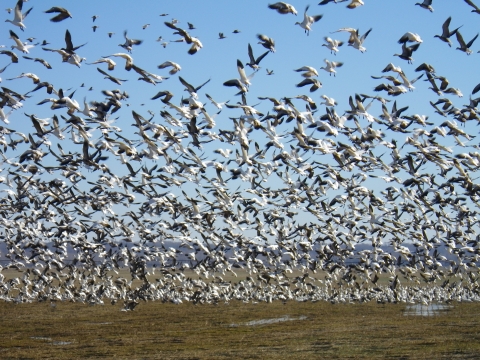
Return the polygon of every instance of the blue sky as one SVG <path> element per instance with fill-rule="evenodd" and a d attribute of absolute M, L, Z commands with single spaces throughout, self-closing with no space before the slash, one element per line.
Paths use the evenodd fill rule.
<path fill-rule="evenodd" d="M 371 75 L 379 76 L 386 65 L 392 63 L 402 68 L 409 80 L 421 75 L 413 70 L 424 61 L 433 65 L 437 74 L 449 79 L 450 85 L 462 90 L 464 98 L 445 94 L 458 108 L 468 103 L 469 94 L 480 81 L 478 66 L 480 39 L 473 44 L 471 56 L 455 49 L 458 41 L 452 36 L 452 48 L 433 36 L 441 33 L 443 21 L 452 16 L 451 28 L 462 26 L 460 31 L 467 42 L 479 32 L 478 22 L 480 15 L 470 12 L 471 8 L 461 0 L 434 1 L 432 13 L 415 5 L 415 0 L 365 0 L 365 5 L 353 10 L 347 9 L 344 3 L 319 6 L 315 2 L 292 1 L 299 15 L 282 15 L 267 7 L 269 2 L 256 0 L 232 1 L 135 1 L 101 1 L 63 2 L 31 0 L 24 3 L 24 11 L 33 5 L 33 9 L 25 20 L 25 32 L 6 22 L 2 28 L 4 36 L 0 43 L 8 48 L 14 44 L 7 30 L 13 30 L 23 41 L 34 36 L 34 43 L 48 40 L 50 49 L 64 48 L 65 30 L 70 30 L 74 46 L 87 43 L 76 52 L 87 60 L 79 68 L 62 62 L 59 54 L 43 51 L 41 45 L 35 46 L 28 55 L 45 59 L 54 67 L 51 71 L 39 64 L 20 58 L 19 63 L 10 65 L 1 75 L 2 85 L 20 93 L 25 93 L 34 87 L 30 79 L 7 80 L 29 71 L 69 93 L 75 90 L 74 98 L 81 103 L 84 97 L 89 101 L 105 99 L 100 90 L 122 89 L 131 96 L 113 117 L 116 125 L 123 129 L 122 135 L 128 138 L 135 130 L 131 113 L 132 109 L 147 118 L 149 110 L 156 114 L 153 121 L 163 123 L 159 113 L 166 106 L 158 100 L 150 100 L 159 90 L 169 90 L 175 95 L 172 102 L 178 105 L 182 96 L 188 96 L 178 79 L 179 75 L 194 86 L 211 79 L 198 93 L 210 115 L 217 111 L 203 94 L 208 93 L 217 101 L 235 103 L 240 100 L 236 89 L 223 86 L 223 82 L 238 77 L 236 63 L 238 58 L 245 64 L 248 60 L 247 47 L 250 42 L 256 57 L 265 51 L 256 38 L 256 34 L 264 34 L 276 40 L 276 52 L 268 54 L 261 62 L 261 69 L 253 76 L 246 101 L 265 114 L 271 110 L 272 103 L 258 100 L 258 96 L 280 98 L 306 94 L 319 104 L 323 93 L 338 100 L 336 111 L 340 114 L 349 109 L 348 98 L 357 93 L 375 95 L 373 88 L 384 81 L 372 79 Z M 96 70 L 97 66 L 106 71 L 106 64 L 87 65 L 101 57 L 126 51 L 117 45 L 124 42 L 123 30 L 128 30 L 129 37 L 143 40 L 142 44 L 134 47 L 132 55 L 135 64 L 147 71 L 170 78 L 154 86 L 138 80 L 138 74 L 124 70 L 124 59 L 116 58 L 117 67 L 108 74 L 127 81 L 120 86 L 107 80 Z M 428 115 L 430 121 L 438 125 L 445 121 L 428 103 L 439 98 L 429 87 L 424 78 L 415 83 L 415 91 L 390 98 L 383 92 L 378 94 L 387 98 L 398 103 L 398 107 L 409 106 L 408 114 Z M 11 113 L 9 126 L 20 131 L 33 132 L 30 121 L 23 113 L 35 114 L 40 118 L 51 118 L 56 112 L 51 110 L 48 104 L 35 105 L 48 96 L 43 89 L 32 94 L 21 109 Z M 187 21 L 197 27 L 189 33 L 201 40 L 203 47 L 194 55 L 187 54 L 188 44 L 173 41 L 180 38 L 163 22 L 178 19 L 177 27 L 188 29 Z M 397 41 L 406 32 L 418 33 L 424 41 L 413 55 L 415 61 L 411 65 L 393 55 L 402 51 Z M 306 65 L 318 68 L 322 88 L 312 93 L 295 85 L 303 79 L 295 69 Z M 335 31 L 345 27 L 359 28 L 360 34 L 372 29 L 364 44 L 367 50 L 364 54 L 347 45 L 348 33 Z M 242 115 L 241 109 L 224 109 L 215 119 L 217 126 L 214 130 L 233 128 L 230 118 Z M 45 10 L 58 5 L 65 6 L 74 17 L 58 23 L 50 22 Z M 323 14 L 308 36 L 295 22 L 302 21 L 304 9 L 309 4 L 309 15 Z M 325 35 L 346 42 L 335 57 L 323 45 Z M 344 62 L 334 78 L 319 68 L 325 65 L 324 59 Z M 183 69 L 173 76 L 156 66 L 168 60 L 179 63 Z M 213 158 L 215 144 L 206 145 L 202 150 L 206 158 Z M 381 115 L 381 105 L 376 101 L 368 111 L 375 116 Z M 402 146 L 406 135 L 387 133 L 386 140 L 395 137 Z M 466 131 L 474 135 L 478 132 L 475 122 L 466 124 Z M 3 54 L 0 58 L 0 68 L 8 65 L 9 57 Z M 112 163 L 111 169 L 126 173 L 125 166 Z M 262 134 L 251 134 L 254 141 L 263 142 Z M 4 7 L 15 7 L 16 1 L 4 1 Z M 440 140 L 447 146 L 454 145 L 450 138 Z M 10 19 L 14 16 L 4 11 L 4 19 Z M 296 104 L 303 109 L 305 104 L 299 99 Z M 266 69 L 273 70 L 273 75 L 267 75 Z M 219 32 L 227 37 L 219 40 Z M 9 152 L 6 157 L 19 155 Z M 324 107 L 320 106 L 319 114 L 324 112 Z M 470 142 L 478 145 L 478 138 Z M 164 41 L 156 42 L 160 35 Z M 289 132 L 287 126 L 280 131 Z M 166 48 L 160 44 L 168 41 Z M 92 15 L 99 17 L 93 22 Z M 99 26 L 94 33 L 93 25 Z M 115 33 L 110 39 L 108 32 Z"/>
<path fill-rule="evenodd" d="M 469 56 L 455 49 L 457 44 L 453 36 L 453 48 L 433 37 L 441 32 L 441 26 L 447 17 L 452 16 L 451 28 L 462 25 L 461 31 L 467 41 L 478 32 L 477 20 L 479 15 L 470 12 L 470 7 L 462 1 L 435 2 L 433 14 L 413 4 L 417 1 L 393 0 L 366 0 L 366 5 L 350 11 L 343 3 L 322 6 L 309 2 L 291 2 L 297 9 L 298 15 L 281 15 L 267 8 L 268 2 L 250 1 L 203 1 L 199 3 L 188 1 L 137 1 L 135 6 L 125 1 L 82 2 L 63 3 L 74 17 L 55 24 L 47 20 L 52 16 L 43 12 L 59 2 L 30 0 L 24 4 L 24 11 L 33 5 L 33 10 L 25 20 L 26 28 L 24 32 L 5 22 L 5 36 L 2 43 L 8 47 L 13 44 L 6 30 L 13 29 L 22 41 L 34 36 L 37 41 L 48 40 L 50 48 L 63 48 L 65 29 L 71 32 L 74 45 L 87 44 L 76 52 L 90 62 L 111 54 L 125 51 L 117 45 L 124 42 L 122 32 L 127 29 L 129 37 L 143 39 L 143 45 L 133 48 L 134 63 L 151 72 L 164 76 L 169 76 L 166 70 L 156 69 L 157 65 L 167 60 L 175 61 L 183 67 L 181 72 L 155 87 L 136 80 L 137 74 L 123 70 L 123 59 L 114 59 L 119 65 L 111 75 L 128 80 L 123 86 L 131 95 L 129 102 L 132 107 L 144 103 L 145 109 L 158 110 L 158 101 L 149 100 L 159 89 L 169 89 L 179 97 L 184 91 L 177 78 L 178 74 L 195 86 L 210 78 L 211 82 L 200 91 L 208 93 L 220 101 L 235 100 L 235 89 L 222 87 L 222 82 L 237 77 L 236 60 L 247 62 L 247 44 L 251 43 L 256 56 L 265 50 L 257 43 L 256 34 L 265 34 L 276 40 L 276 52 L 263 59 L 260 70 L 253 78 L 248 97 L 250 103 L 255 104 L 257 96 L 284 97 L 309 92 L 294 86 L 303 79 L 293 69 L 306 65 L 320 69 L 325 58 L 345 63 L 333 78 L 321 69 L 319 79 L 324 86 L 310 96 L 317 101 L 322 93 L 335 98 L 339 102 L 338 109 L 348 108 L 348 96 L 357 93 L 373 94 L 373 89 L 381 80 L 370 79 L 370 75 L 381 75 L 381 70 L 390 62 L 401 67 L 409 78 L 417 77 L 414 68 L 424 62 L 432 64 L 439 74 L 448 78 L 452 86 L 460 88 L 466 97 L 480 80 L 475 72 L 480 42 L 473 44 L 474 55 Z M 29 51 L 31 56 L 44 58 L 55 68 L 49 71 L 39 64 L 23 60 L 11 66 L 1 75 L 4 86 L 27 90 L 31 89 L 31 80 L 4 81 L 23 72 L 33 72 L 56 87 L 78 89 L 75 98 L 99 99 L 100 90 L 119 87 L 101 76 L 94 65 L 82 64 L 81 69 L 62 62 L 58 54 L 43 51 L 39 45 Z M 361 33 L 373 28 L 364 44 L 368 51 L 363 54 L 345 44 L 335 57 L 322 45 L 324 35 L 345 41 L 349 38 L 347 33 L 330 33 L 344 27 L 359 28 Z M 205 46 L 196 54 L 190 57 L 185 43 L 169 43 L 165 49 L 156 40 L 160 35 L 167 41 L 179 39 L 163 22 L 175 19 L 179 21 L 178 26 L 187 29 L 187 21 L 197 28 L 190 33 L 199 38 Z M 425 99 L 435 100 L 437 96 L 430 90 L 428 82 L 418 81 L 414 92 L 397 97 L 399 103 L 409 105 L 411 111 L 433 116 L 433 110 Z M 414 63 L 410 65 L 392 54 L 402 51 L 397 41 L 407 31 L 418 33 L 424 41 L 414 56 Z M 323 14 L 323 18 L 314 25 L 309 37 L 294 22 L 302 20 L 304 8 L 309 4 L 310 15 Z M 50 114 L 45 107 L 35 107 L 35 111 Z M 0 65 L 5 66 L 8 62 L 8 57 L 2 56 Z M 218 40 L 218 32 L 223 32 L 227 38 Z M 266 76 L 266 68 L 274 71 L 274 75 Z M 466 101 L 450 96 L 454 103 Z M 94 14 L 99 16 L 94 24 L 91 18 Z M 115 32 L 111 39 L 107 37 L 107 32 Z M 95 33 L 91 30 L 93 25 L 99 26 Z M 241 30 L 239 34 L 232 34 L 233 29 Z M 151 24 L 147 29 L 141 29 L 144 24 Z M 4 19 L 13 17 L 5 12 Z M 91 86 L 95 89 L 91 92 L 85 91 Z M 78 88 L 84 82 L 86 89 Z M 15 7 L 14 0 L 8 6 Z M 158 16 L 164 13 L 170 14 L 164 17 Z"/>

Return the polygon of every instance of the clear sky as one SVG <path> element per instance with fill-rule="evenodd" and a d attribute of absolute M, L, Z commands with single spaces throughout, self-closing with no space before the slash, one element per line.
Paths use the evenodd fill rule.
<path fill-rule="evenodd" d="M 256 57 L 266 51 L 258 42 L 256 34 L 264 34 L 274 39 L 276 51 L 268 54 L 260 63 L 260 70 L 253 76 L 246 100 L 265 114 L 272 111 L 272 102 L 258 100 L 258 96 L 279 98 L 307 94 L 319 105 L 323 94 L 338 100 L 336 110 L 339 115 L 349 109 L 348 98 L 358 93 L 374 95 L 373 88 L 384 81 L 372 79 L 370 75 L 379 76 L 389 62 L 401 67 L 408 78 L 412 79 L 420 75 L 414 68 L 426 61 L 436 69 L 436 75 L 447 77 L 452 87 L 459 88 L 465 96 L 446 95 L 458 108 L 468 103 L 469 94 L 480 81 L 478 70 L 480 39 L 473 43 L 471 56 L 455 49 L 459 45 L 453 35 L 451 47 L 433 36 L 441 33 L 444 21 L 451 16 L 451 29 L 462 26 L 460 30 L 467 42 L 479 32 L 480 15 L 471 12 L 471 7 L 461 0 L 433 1 L 434 13 L 415 5 L 418 0 L 364 0 L 365 5 L 351 11 L 343 3 L 320 6 L 315 2 L 291 0 L 299 15 L 282 15 L 268 8 L 269 1 L 250 0 L 236 1 L 191 0 L 161 1 L 72 1 L 31 0 L 23 4 L 24 11 L 33 6 L 33 10 L 24 21 L 26 27 L 23 31 L 7 22 L 2 25 L 3 38 L 0 42 L 8 49 L 15 43 L 8 35 L 12 29 L 22 42 L 33 36 L 33 44 L 47 40 L 49 49 L 65 48 L 65 30 L 70 30 L 74 47 L 86 43 L 76 53 L 87 59 L 78 67 L 62 62 L 59 54 L 42 50 L 40 43 L 25 54 L 15 51 L 20 57 L 19 63 L 10 65 L 1 75 L 3 86 L 23 94 L 35 88 L 30 79 L 8 80 L 28 71 L 68 93 L 75 90 L 74 98 L 81 104 L 85 96 L 88 101 L 104 101 L 101 90 L 121 89 L 131 96 L 113 116 L 125 137 L 134 137 L 132 109 L 148 119 L 150 109 L 155 115 L 153 122 L 165 123 L 158 113 L 166 107 L 160 100 L 150 100 L 159 90 L 169 90 L 175 95 L 171 102 L 178 105 L 182 97 L 187 98 L 188 94 L 178 79 L 179 75 L 195 87 L 211 79 L 198 93 L 207 111 L 213 115 L 217 110 L 205 96 L 206 92 L 219 102 L 229 101 L 233 104 L 240 100 L 237 89 L 223 86 L 224 82 L 238 77 L 236 63 L 239 58 L 245 65 L 248 61 L 247 47 L 250 43 Z M 377 94 L 391 100 L 388 109 L 395 99 L 399 107 L 410 106 L 406 113 L 424 115 L 437 126 L 446 120 L 435 112 L 429 102 L 439 100 L 424 76 L 411 92 L 393 98 L 382 91 Z M 138 80 L 138 74 L 124 69 L 125 61 L 120 58 L 111 58 L 118 64 L 113 71 L 108 71 L 105 64 L 88 65 L 103 56 L 126 52 L 118 45 L 124 42 L 124 29 L 130 38 L 143 40 L 142 44 L 134 47 L 131 55 L 136 65 L 150 72 L 169 78 L 155 86 Z M 65 111 L 51 110 L 49 104 L 35 105 L 50 96 L 42 89 L 31 94 L 22 108 L 11 113 L 9 127 L 25 133 L 34 132 L 30 120 L 23 113 L 34 114 L 40 118 L 50 118 Z M 394 55 L 401 52 L 401 45 L 396 41 L 407 32 L 418 33 L 424 41 L 413 55 L 414 61 L 410 64 Z M 322 88 L 313 93 L 295 86 L 304 78 L 293 70 L 303 66 L 312 66 L 318 70 Z M 189 45 L 174 41 L 180 39 L 164 22 L 178 20 L 177 25 L 202 41 L 203 47 L 194 56 L 187 53 Z M 367 50 L 363 53 L 347 45 L 348 33 L 335 31 L 346 27 L 358 28 L 360 35 L 372 29 L 364 43 Z M 224 109 L 215 119 L 217 126 L 213 131 L 233 128 L 230 118 L 242 115 L 241 109 Z M 53 6 L 65 6 L 73 17 L 56 24 L 48 20 L 55 15 L 43 13 Z M 302 21 L 306 5 L 309 15 L 323 15 L 308 34 L 294 22 Z M 346 42 L 334 56 L 323 44 L 325 35 Z M 173 76 L 156 66 L 168 60 L 181 64 L 182 70 Z M 325 59 L 343 62 L 335 77 L 322 70 Z M 211 151 L 219 146 L 218 142 L 195 151 L 208 159 L 220 157 Z M 49 70 L 39 63 L 23 59 L 21 55 L 42 58 L 48 61 L 54 69 Z M 110 81 L 97 71 L 97 67 L 120 79 L 127 80 L 120 86 Z M 381 103 L 375 101 L 369 111 L 374 117 L 382 114 Z M 395 137 L 401 146 L 407 135 L 386 133 L 386 140 Z M 465 130 L 472 134 L 478 133 L 476 123 L 469 122 Z M 0 55 L 0 69 L 11 61 L 8 56 Z M 126 172 L 125 166 L 112 162 L 111 169 Z M 17 1 L 3 1 L 4 6 L 14 8 Z M 441 140 L 445 146 L 455 145 L 449 137 Z M 262 142 L 261 133 L 251 134 L 253 140 Z M 306 103 L 295 99 L 295 104 L 303 110 Z M 14 15 L 3 11 L 3 19 L 12 19 Z M 10 150 L 4 155 L 11 157 L 19 155 Z M 318 115 L 325 112 L 324 106 L 320 106 Z M 188 31 L 188 22 L 196 28 Z M 273 70 L 273 75 L 267 75 L 267 69 Z M 479 144 L 476 137 L 470 144 Z M 226 38 L 219 40 L 220 31 Z M 369 124 L 362 118 L 362 126 Z M 284 127 L 282 133 L 291 131 Z M 75 150 L 81 152 L 81 144 Z M 248 75 L 253 71 L 246 68 Z"/>

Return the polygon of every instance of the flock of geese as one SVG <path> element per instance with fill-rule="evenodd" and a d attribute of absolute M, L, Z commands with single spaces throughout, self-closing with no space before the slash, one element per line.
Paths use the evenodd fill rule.
<path fill-rule="evenodd" d="M 118 51 L 89 62 L 80 53 L 93 43 L 75 44 L 70 30 L 64 32 L 64 46 L 49 47 L 47 40 L 34 45 L 28 15 L 41 9 L 41 2 L 26 10 L 29 2 L 21 0 L 8 10 L 9 35 L 0 51 L 0 71 L 4 77 L 0 93 L 0 239 L 0 300 L 19 303 L 37 301 L 78 301 L 90 304 L 123 303 L 123 311 L 133 310 L 141 301 L 210 303 L 244 301 L 417 302 L 479 301 L 480 297 L 478 278 L 480 184 L 476 182 L 480 161 L 477 133 L 471 130 L 480 120 L 476 85 L 464 106 L 453 100 L 464 95 L 434 68 L 435 62 L 411 65 L 414 55 L 424 42 L 443 41 L 470 56 L 477 35 L 466 43 L 461 34 L 461 23 L 451 27 L 451 18 L 435 26 L 443 32 L 430 40 L 410 31 L 400 37 L 401 51 L 371 77 L 382 81 L 369 94 L 347 93 L 348 108 L 339 108 L 337 100 L 316 91 L 323 87 L 319 78 L 328 74 L 332 79 L 346 61 L 325 60 L 325 67 L 301 65 L 294 69 L 300 80 L 287 91 L 302 94 L 293 96 L 252 98 L 250 94 L 265 65 L 283 44 L 263 33 L 243 44 L 236 63 L 237 76 L 219 84 L 228 101 L 220 102 L 208 94 L 214 83 L 210 78 L 199 85 L 187 82 L 181 63 L 168 59 L 168 49 L 177 41 L 191 57 L 208 50 L 209 43 L 195 37 L 195 26 L 186 19 L 163 21 L 165 33 L 178 39 L 166 43 L 158 69 L 169 77 L 144 69 L 134 54 L 146 41 L 131 38 L 125 30 Z M 99 99 L 89 101 L 76 98 L 76 90 L 67 90 L 40 79 L 34 72 L 65 71 L 66 77 L 71 66 L 81 69 L 95 65 L 105 87 Z M 365 52 L 372 28 L 362 33 L 357 29 L 345 27 L 325 34 L 320 50 L 335 57 L 339 50 Z M 432 89 L 430 101 L 436 119 L 409 111 L 409 106 L 399 106 L 402 98 L 417 87 Z M 291 3 L 257 4 L 276 21 L 301 15 Z M 330 6 L 346 6 L 345 11 L 359 11 L 370 6 L 368 0 L 322 0 L 317 8 L 327 12 Z M 127 106 L 142 86 L 153 89 L 149 100 L 153 111 Z M 295 23 L 308 35 L 322 18 L 306 5 L 302 20 Z M 68 24 L 75 15 L 60 6 L 42 10 L 56 23 Z M 432 0 L 417 3 L 402 1 L 400 6 L 411 6 L 411 11 L 433 12 Z M 185 91 L 181 97 L 167 89 L 170 83 L 180 83 Z M 103 15 L 92 15 L 93 32 L 98 35 Z M 29 92 L 16 90 L 21 78 L 32 82 Z M 49 107 L 50 117 L 42 119 L 34 110 Z M 140 80 L 129 88 L 132 72 Z M 480 10 L 472 1 L 464 0 L 478 14 Z M 118 272 L 123 269 L 129 272 L 127 279 Z M 220 33 L 218 41 L 226 41 L 225 33 Z M 89 88 L 88 77 L 82 87 Z M 406 75 L 415 70 L 415 78 Z"/>

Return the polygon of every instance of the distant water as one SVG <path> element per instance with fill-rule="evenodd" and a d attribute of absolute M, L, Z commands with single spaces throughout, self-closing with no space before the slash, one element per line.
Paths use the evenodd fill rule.
<path fill-rule="evenodd" d="M 280 322 L 291 321 L 300 320 L 304 320 L 308 317 L 304 316 L 301 316 L 296 318 L 292 318 L 287 315 L 282 317 L 269 319 L 263 319 L 255 320 L 240 324 L 231 324 L 230 327 L 237 327 L 242 325 L 245 326 L 254 326 L 271 324 Z"/>
<path fill-rule="evenodd" d="M 407 316 L 413 315 L 414 316 L 431 316 L 438 315 L 443 312 L 447 311 L 452 308 L 452 306 L 441 304 L 431 304 L 427 305 L 419 304 L 414 304 L 412 305 L 408 305 L 405 310 L 404 315 Z"/>

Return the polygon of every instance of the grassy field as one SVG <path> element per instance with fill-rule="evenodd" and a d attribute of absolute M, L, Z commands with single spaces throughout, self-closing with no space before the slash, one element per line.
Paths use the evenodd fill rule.
<path fill-rule="evenodd" d="M 450 309 L 433 316 L 404 316 L 405 304 L 340 304 L 301 302 L 245 304 L 240 302 L 217 305 L 169 304 L 158 302 L 141 303 L 134 312 L 121 312 L 122 305 L 89 306 L 77 303 L 58 303 L 53 307 L 50 302 L 17 305 L 0 301 L 0 359 L 62 359 L 107 358 L 132 359 L 306 359 L 476 359 L 480 358 L 480 303 L 455 303 Z"/>

